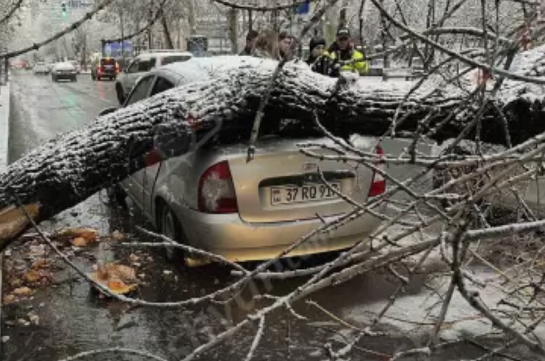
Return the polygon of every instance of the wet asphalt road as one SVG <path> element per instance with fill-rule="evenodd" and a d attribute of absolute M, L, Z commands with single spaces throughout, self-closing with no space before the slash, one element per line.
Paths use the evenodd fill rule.
<path fill-rule="evenodd" d="M 164 357 L 169 360 L 180 360 L 191 350 L 225 329 L 225 322 L 239 322 L 259 305 L 247 295 L 234 304 L 228 306 L 215 304 L 179 309 L 163 309 L 142 307 L 129 310 L 122 304 L 97 300 L 90 292 L 89 285 L 80 279 L 74 279 L 74 273 L 64 269 L 59 276 L 65 280 L 38 292 L 30 302 L 5 307 L 2 316 L 2 335 L 8 335 L 11 339 L 2 346 L 2 361 L 32 360 L 58 360 L 79 352 L 117 346 L 147 351 Z M 53 137 L 60 132 L 68 131 L 92 121 L 103 108 L 116 105 L 113 82 L 92 82 L 89 75 L 81 75 L 77 83 L 52 83 L 49 77 L 34 76 L 30 73 L 14 74 L 12 102 L 10 145 L 10 160 L 14 161 L 39 144 Z M 328 342 L 338 348 L 356 332 L 338 323 L 312 306 L 302 303 L 295 307 L 302 314 L 308 317 L 308 321 L 297 320 L 287 312 L 279 311 L 267 318 L 265 335 L 256 352 L 256 360 L 320 360 L 322 347 Z M 182 271 L 164 259 L 159 251 L 139 255 L 144 259 L 149 255 L 153 258 L 138 271 L 145 274 L 146 285 L 141 288 L 140 297 L 150 301 L 173 301 L 196 297 L 220 288 L 232 280 L 224 268 L 211 266 L 188 271 Z M 364 313 L 366 305 L 386 301 L 397 285 L 397 281 L 387 274 L 370 274 L 313 295 L 312 299 L 336 315 Z M 96 195 L 71 210 L 65 212 L 43 226 L 46 230 L 69 226 L 88 226 L 98 228 L 105 234 L 117 230 L 131 233 L 135 224 L 143 224 L 140 216 L 130 212 L 109 209 L 105 202 L 105 195 Z M 422 340 L 392 329 L 394 336 L 365 338 L 353 354 L 355 360 L 386 360 L 382 357 L 364 350 L 388 354 L 419 344 Z M 252 342 L 255 329 L 246 329 L 201 358 L 205 360 L 243 360 Z M 126 255 L 125 251 L 93 250 L 91 257 L 78 257 L 76 262 L 88 272 L 97 259 L 115 259 Z M 268 286 L 257 284 L 260 290 L 267 288 L 272 294 L 281 295 L 295 289 L 304 279 L 275 282 Z M 458 360 L 462 351 L 467 358 L 479 356 L 477 350 L 469 345 L 437 355 L 436 360 Z M 22 326 L 13 321 L 27 313 L 32 308 L 40 315 L 40 325 Z M 85 358 L 89 360 L 148 360 L 144 357 L 108 354 Z M 422 290 L 425 275 L 407 288 L 406 294 L 416 294 Z"/>

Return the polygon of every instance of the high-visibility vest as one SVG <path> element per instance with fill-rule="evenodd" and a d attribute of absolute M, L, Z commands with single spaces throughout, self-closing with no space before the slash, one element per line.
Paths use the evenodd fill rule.
<path fill-rule="evenodd" d="M 341 66 L 341 71 L 345 71 L 356 72 L 360 74 L 367 74 L 369 71 L 369 63 L 365 60 L 365 56 L 360 52 L 356 50 L 353 50 L 351 60 L 353 61 L 347 60 L 345 64 Z M 337 57 L 337 52 L 332 52 L 328 54 L 334 61 Z"/>

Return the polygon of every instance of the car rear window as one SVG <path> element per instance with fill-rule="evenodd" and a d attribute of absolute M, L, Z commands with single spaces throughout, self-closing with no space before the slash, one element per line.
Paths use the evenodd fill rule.
<path fill-rule="evenodd" d="M 167 56 L 162 59 L 162 65 L 165 65 L 177 62 L 182 62 L 191 59 L 191 56 L 189 55 L 175 55 L 171 56 Z"/>
<path fill-rule="evenodd" d="M 102 66 L 107 65 L 115 65 L 115 59 L 101 59 L 101 64 Z"/>

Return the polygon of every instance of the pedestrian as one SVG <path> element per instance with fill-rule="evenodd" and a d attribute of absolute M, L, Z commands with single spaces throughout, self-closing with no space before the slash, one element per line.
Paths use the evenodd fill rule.
<path fill-rule="evenodd" d="M 259 34 L 256 30 L 250 29 L 246 37 L 246 44 L 244 49 L 239 54 L 239 55 L 244 56 L 244 55 L 248 56 L 252 56 L 252 52 L 255 47 L 257 39 L 259 35 Z"/>
<path fill-rule="evenodd" d="M 349 28 L 341 28 L 337 31 L 336 40 L 330 47 L 328 51 L 336 66 L 342 71 L 347 71 L 357 73 L 361 75 L 367 74 L 369 71 L 369 66 L 363 53 L 355 49 L 350 33 Z"/>
<path fill-rule="evenodd" d="M 325 75 L 334 76 L 333 71 L 333 62 L 330 56 L 325 50 L 326 44 L 326 40 L 323 38 L 318 36 L 311 39 L 309 44 L 309 48 L 310 54 L 306 61 L 313 71 Z"/>
<path fill-rule="evenodd" d="M 290 58 L 293 57 L 294 43 L 294 38 L 287 32 L 281 32 L 278 36 L 278 42 L 279 58 L 281 59 L 287 56 Z"/>
<path fill-rule="evenodd" d="M 278 37 L 275 31 L 268 29 L 264 29 L 259 35 L 256 41 L 255 47 L 252 52 L 252 55 L 259 58 L 266 58 L 278 60 L 279 59 L 278 42 Z"/>

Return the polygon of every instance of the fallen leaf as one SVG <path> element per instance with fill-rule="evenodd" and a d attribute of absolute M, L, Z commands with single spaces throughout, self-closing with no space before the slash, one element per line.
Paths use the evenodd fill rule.
<path fill-rule="evenodd" d="M 11 292 L 15 295 L 20 296 L 28 296 L 32 294 L 32 290 L 30 288 L 26 287 L 19 287 L 21 288 L 17 288 Z"/>
<path fill-rule="evenodd" d="M 13 279 L 9 282 L 11 286 L 12 287 L 18 287 L 22 285 L 23 284 L 23 280 L 22 280 L 18 278 L 14 279 Z"/>
<path fill-rule="evenodd" d="M 79 247 L 83 247 L 87 246 L 88 242 L 85 238 L 81 237 L 78 237 L 73 240 L 73 245 Z"/>
<path fill-rule="evenodd" d="M 44 259 L 39 259 L 32 264 L 31 268 L 34 269 L 39 269 L 48 266 L 48 264 L 46 260 Z"/>
<path fill-rule="evenodd" d="M 38 271 L 31 269 L 31 270 L 27 272 L 24 276 L 25 281 L 29 283 L 34 283 L 41 279 L 42 277 L 42 275 Z"/>
<path fill-rule="evenodd" d="M 67 228 L 62 230 L 57 234 L 63 237 L 68 237 L 73 239 L 82 238 L 88 243 L 94 242 L 98 240 L 99 233 L 98 230 L 91 228 Z"/>
<path fill-rule="evenodd" d="M 2 303 L 4 305 L 8 305 L 13 303 L 17 300 L 15 296 L 11 294 L 4 296 Z"/>
<path fill-rule="evenodd" d="M 96 272 L 94 272 L 90 275 L 93 280 L 109 288 L 113 293 L 120 294 L 128 293 L 137 287 L 137 282 L 135 270 L 131 267 L 113 263 L 112 263 L 97 267 Z"/>

